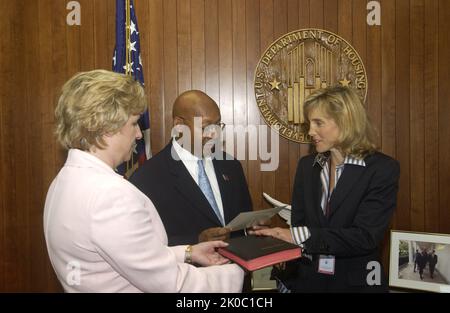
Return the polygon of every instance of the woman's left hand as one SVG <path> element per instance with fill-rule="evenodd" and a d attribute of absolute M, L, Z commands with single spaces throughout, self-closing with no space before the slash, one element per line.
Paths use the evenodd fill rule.
<path fill-rule="evenodd" d="M 255 226 L 253 231 L 249 231 L 249 234 L 254 235 L 270 236 L 290 243 L 294 243 L 290 230 L 291 229 L 277 227 L 273 228 L 266 228 L 256 229 L 259 227 Z"/>
<path fill-rule="evenodd" d="M 224 264 L 229 263 L 229 260 L 220 255 L 216 250 L 216 248 L 225 247 L 229 245 L 222 241 L 209 241 L 207 242 L 202 242 L 193 246 L 192 247 L 192 262 L 199 265 L 204 266 L 220 265 Z"/>

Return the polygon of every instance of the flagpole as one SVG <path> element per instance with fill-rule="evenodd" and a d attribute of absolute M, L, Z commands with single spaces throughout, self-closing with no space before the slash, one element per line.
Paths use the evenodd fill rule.
<path fill-rule="evenodd" d="M 125 55 L 126 59 L 126 63 L 125 74 L 129 76 L 131 76 L 131 53 L 130 49 L 131 41 L 131 32 L 130 34 L 131 28 L 131 19 L 130 12 L 131 14 L 130 4 L 130 0 L 125 0 L 126 19 L 126 23 L 125 27 L 126 35 L 125 39 L 126 43 L 126 51 Z M 126 172 L 127 174 L 130 170 L 130 166 L 132 169 L 134 162 L 133 157 L 133 151 L 131 154 L 131 160 L 127 162 L 126 163 Z"/>
<path fill-rule="evenodd" d="M 130 49 L 130 36 L 131 38 L 130 32 L 130 28 L 131 24 L 130 19 L 131 21 L 130 12 L 130 0 L 125 0 L 126 20 L 126 28 L 125 26 L 126 34 L 126 65 L 125 74 L 127 75 L 131 75 L 130 60 L 131 60 Z"/>
<path fill-rule="evenodd" d="M 144 85 L 143 70 L 140 55 L 140 48 L 139 35 L 133 0 L 116 0 L 116 46 L 113 61 L 113 68 L 115 72 L 123 73 L 128 76 Z M 120 171 L 125 177 L 129 177 L 134 171 L 138 164 L 135 160 L 141 162 L 145 161 L 148 157 L 147 149 L 150 147 L 147 144 L 150 139 L 148 134 L 150 129 L 148 117 L 149 113 L 147 108 L 140 118 L 139 123 L 143 130 L 144 138 L 138 141 L 130 160 L 124 164 L 120 165 Z M 137 156 L 133 155 L 135 151 Z"/>

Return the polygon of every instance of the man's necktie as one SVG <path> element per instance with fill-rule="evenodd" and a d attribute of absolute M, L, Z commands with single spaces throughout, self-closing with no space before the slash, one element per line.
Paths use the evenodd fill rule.
<path fill-rule="evenodd" d="M 198 180 L 199 186 L 218 218 L 222 225 L 225 225 L 224 222 L 222 215 L 221 215 L 217 204 L 207 175 L 202 160 L 198 160 Z"/>

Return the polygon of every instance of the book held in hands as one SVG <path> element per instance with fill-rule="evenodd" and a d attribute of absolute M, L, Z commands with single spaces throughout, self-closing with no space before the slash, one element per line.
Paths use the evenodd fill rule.
<path fill-rule="evenodd" d="M 218 251 L 221 255 L 233 261 L 249 271 L 254 271 L 269 266 L 301 257 L 301 249 L 298 245 L 292 244 L 276 238 L 264 236 L 246 236 L 244 237 L 232 238 L 225 241 L 230 244 L 227 247 L 219 248 Z"/>

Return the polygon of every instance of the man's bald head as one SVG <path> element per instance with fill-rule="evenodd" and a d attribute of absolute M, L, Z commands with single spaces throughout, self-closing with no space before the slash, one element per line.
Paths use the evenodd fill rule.
<path fill-rule="evenodd" d="M 173 105 L 173 126 L 183 125 L 189 127 L 190 137 L 190 144 L 186 144 L 190 152 L 200 157 L 203 150 L 195 152 L 195 143 L 199 141 L 195 139 L 201 140 L 202 149 L 206 146 L 211 146 L 211 151 L 214 150 L 214 140 L 210 140 L 217 136 L 217 130 L 212 132 L 210 126 L 220 127 L 221 116 L 220 111 L 215 101 L 203 92 L 198 90 L 191 90 L 185 92 L 178 96 Z M 181 130 L 183 137 L 186 135 Z M 180 134 L 179 129 L 177 134 Z"/>
<path fill-rule="evenodd" d="M 180 117 L 187 119 L 191 119 L 194 117 L 202 117 L 206 118 L 210 115 L 217 115 L 218 113 L 220 119 L 220 111 L 215 101 L 203 92 L 198 90 L 189 90 L 179 95 L 175 101 L 173 106 L 173 110 L 172 114 L 173 118 Z"/>

